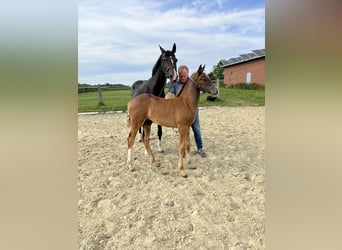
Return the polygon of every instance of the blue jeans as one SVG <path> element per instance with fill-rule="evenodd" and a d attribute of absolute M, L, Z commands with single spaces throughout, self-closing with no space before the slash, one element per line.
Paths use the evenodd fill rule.
<path fill-rule="evenodd" d="M 195 142 L 196 142 L 197 150 L 199 150 L 203 148 L 201 134 L 200 128 L 199 115 L 199 111 L 197 107 L 194 123 L 191 126 L 192 130 L 193 130 Z"/>

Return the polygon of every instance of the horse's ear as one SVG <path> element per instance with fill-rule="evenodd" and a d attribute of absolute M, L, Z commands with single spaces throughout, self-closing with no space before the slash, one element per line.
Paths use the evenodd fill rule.
<path fill-rule="evenodd" d="M 167 52 L 159 45 L 161 52 L 163 53 Z"/>
<path fill-rule="evenodd" d="M 176 44 L 175 43 L 173 44 L 172 53 L 176 53 Z"/>
<path fill-rule="evenodd" d="M 197 71 L 198 75 L 200 75 L 203 71 L 202 65 L 200 65 Z"/>

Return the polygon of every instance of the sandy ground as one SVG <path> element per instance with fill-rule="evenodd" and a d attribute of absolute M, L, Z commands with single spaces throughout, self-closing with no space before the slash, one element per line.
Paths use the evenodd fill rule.
<path fill-rule="evenodd" d="M 163 145 L 164 153 L 157 153 L 157 126 L 152 124 L 151 146 L 160 167 L 153 169 L 144 153 L 143 144 L 138 142 L 138 135 L 133 148 L 133 155 L 136 171 L 132 172 L 126 169 L 127 151 L 127 138 L 129 131 L 126 125 L 126 113 L 78 115 L 79 172 L 78 179 L 79 201 L 78 205 L 79 221 L 79 249 L 265 249 L 265 166 L 264 157 L 265 141 L 264 137 L 265 107 L 211 107 L 200 109 L 200 119 L 204 148 L 208 155 L 206 159 L 195 153 L 196 148 L 191 130 L 191 146 L 192 164 L 197 169 L 186 169 L 189 178 L 179 177 L 177 166 L 178 156 L 177 150 L 178 136 L 176 129 L 163 128 Z"/>

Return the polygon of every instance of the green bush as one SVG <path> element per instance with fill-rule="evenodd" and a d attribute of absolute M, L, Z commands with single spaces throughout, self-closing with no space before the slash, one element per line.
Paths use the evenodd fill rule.
<path fill-rule="evenodd" d="M 113 89 L 106 91 L 102 91 L 103 101 L 104 105 L 99 105 L 99 96 L 96 88 L 96 92 L 88 92 L 78 93 L 78 112 L 91 112 L 96 111 L 101 112 L 117 110 L 121 110 L 123 111 L 127 110 L 127 104 L 131 99 L 131 93 L 130 89 Z M 210 94 L 204 94 L 200 96 L 199 106 L 203 107 L 208 106 L 229 106 L 233 107 L 240 106 L 265 106 L 265 91 L 260 90 L 248 89 L 242 89 L 222 87 L 219 90 L 219 96 L 213 101 L 207 101 L 207 96 Z M 169 85 L 165 89 L 165 93 L 168 91 Z"/>
<path fill-rule="evenodd" d="M 239 84 L 234 84 L 229 86 L 229 88 L 240 89 L 257 90 L 265 90 L 265 86 L 257 83 L 249 83 L 251 84 L 243 83 L 237 83 Z"/>

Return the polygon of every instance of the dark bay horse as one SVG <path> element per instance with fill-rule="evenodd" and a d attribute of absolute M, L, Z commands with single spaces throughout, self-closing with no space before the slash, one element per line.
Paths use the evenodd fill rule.
<path fill-rule="evenodd" d="M 148 119 L 156 123 L 167 127 L 178 128 L 179 140 L 178 153 L 179 151 L 178 166 L 181 176 L 186 177 L 188 176 L 184 173 L 183 158 L 184 152 L 187 163 L 190 164 L 190 138 L 189 133 L 190 127 L 195 118 L 195 114 L 198 104 L 200 95 L 200 91 L 207 92 L 213 95 L 218 93 L 216 86 L 204 71 L 205 66 L 200 65 L 197 71 L 191 75 L 185 83 L 181 92 L 177 97 L 170 99 L 166 99 L 154 96 L 150 94 L 143 94 L 135 98 L 128 103 L 128 125 L 130 129 L 129 135 L 127 139 L 128 143 L 128 154 L 127 165 L 130 170 L 133 170 L 132 157 L 132 149 L 135 137 L 139 128 L 143 125 L 145 135 L 143 139 L 143 142 L 149 156 L 151 164 L 155 164 L 155 159 L 149 144 L 149 136 L 151 127 L 151 123 L 143 123 Z"/>
<path fill-rule="evenodd" d="M 175 42 L 171 51 L 165 51 L 160 45 L 161 54 L 159 57 L 152 70 L 152 77 L 147 80 L 139 80 L 133 83 L 131 91 L 132 99 L 144 93 L 147 93 L 164 98 L 165 96 L 164 88 L 167 80 L 173 81 L 177 76 L 177 58 L 175 57 L 176 47 Z M 158 152 L 163 152 L 161 145 L 162 130 L 162 126 L 158 125 Z M 139 128 L 140 140 L 141 142 L 143 135 L 141 135 L 141 131 Z M 149 120 L 146 120 L 146 123 L 153 123 Z"/>

